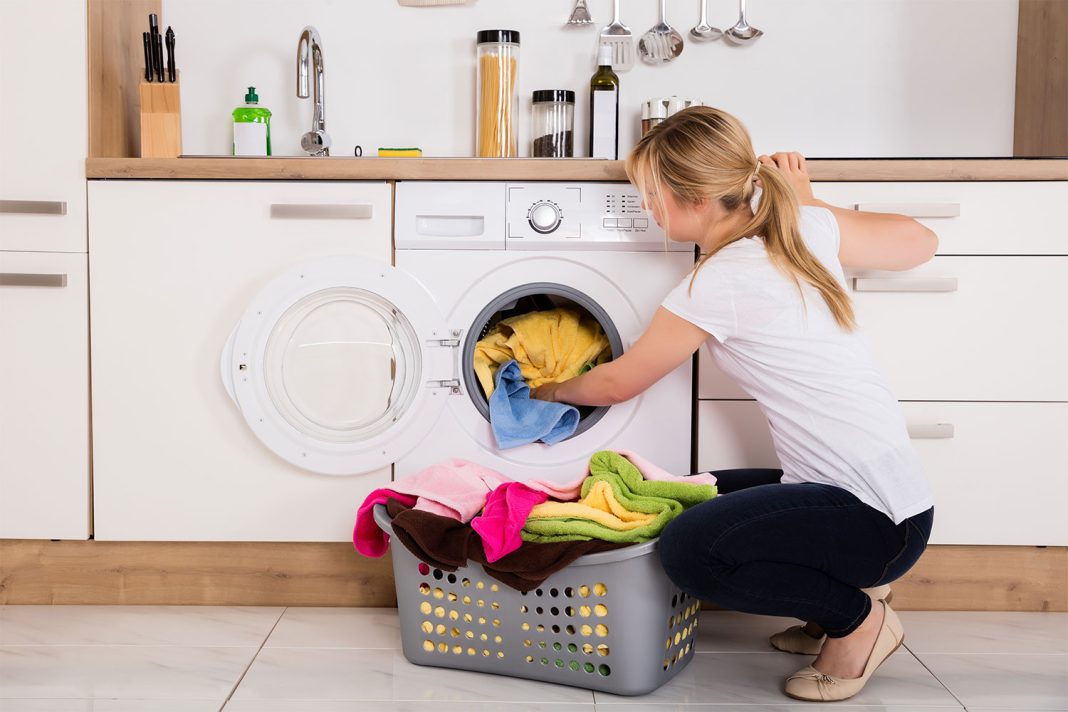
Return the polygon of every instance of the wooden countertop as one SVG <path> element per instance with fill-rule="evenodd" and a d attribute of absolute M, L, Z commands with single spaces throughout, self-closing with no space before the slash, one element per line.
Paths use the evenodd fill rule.
<path fill-rule="evenodd" d="M 623 162 L 591 159 L 528 159 L 422 158 L 278 157 L 266 158 L 191 157 L 171 159 L 112 158 L 87 158 L 86 173 L 88 179 L 191 179 L 214 180 L 495 180 L 626 181 Z M 809 159 L 807 166 L 814 181 L 957 181 L 980 180 L 1068 180 L 1068 159 L 955 158 L 951 159 Z"/>

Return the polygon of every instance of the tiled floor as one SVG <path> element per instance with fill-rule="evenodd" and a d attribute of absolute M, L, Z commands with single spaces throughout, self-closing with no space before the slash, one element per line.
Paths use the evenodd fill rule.
<path fill-rule="evenodd" d="M 802 704 L 781 693 L 782 679 L 810 659 L 772 651 L 766 637 L 794 621 L 726 612 L 702 613 L 695 658 L 685 670 L 658 691 L 644 697 L 622 697 L 527 680 L 410 665 L 401 654 L 398 618 L 393 609 L 158 607 L 0 606 L 0 712 L 473 712 L 705 711 L 788 712 L 831 710 L 838 712 L 949 712 L 953 710 L 1068 710 L 1068 614 L 903 612 L 907 644 L 882 667 L 863 692 L 848 702 L 831 705 Z"/>

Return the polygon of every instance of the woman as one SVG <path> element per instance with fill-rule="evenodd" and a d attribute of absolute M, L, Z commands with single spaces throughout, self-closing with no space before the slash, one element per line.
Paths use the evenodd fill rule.
<path fill-rule="evenodd" d="M 581 405 L 611 405 L 633 398 L 686 360 L 704 343 L 719 367 L 755 399 L 768 420 L 782 470 L 716 472 L 724 495 L 686 511 L 667 526 L 659 542 L 660 557 L 668 576 L 688 594 L 740 612 L 796 617 L 809 622 L 772 637 L 772 645 L 787 652 L 819 653 L 814 663 L 786 679 L 785 694 L 801 700 L 839 700 L 854 696 L 904 639 L 900 620 L 884 600 L 885 584 L 903 575 L 924 551 L 933 519 L 933 498 L 908 436 L 901 410 L 856 328 L 842 267 L 905 270 L 929 261 L 938 246 L 935 234 L 909 217 L 838 209 L 814 199 L 803 157 L 796 153 L 756 157 L 747 131 L 735 117 L 710 107 L 694 107 L 671 117 L 641 139 L 627 160 L 627 174 L 643 195 L 644 204 L 672 241 L 697 242 L 703 254 L 694 271 L 666 297 L 642 338 L 623 356 L 570 381 L 539 387 L 534 397 Z M 757 187 L 762 192 L 754 213 L 752 205 Z"/>

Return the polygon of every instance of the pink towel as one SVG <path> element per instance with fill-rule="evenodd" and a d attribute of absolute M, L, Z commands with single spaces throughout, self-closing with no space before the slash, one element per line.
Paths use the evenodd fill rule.
<path fill-rule="evenodd" d="M 498 487 L 488 496 L 483 513 L 471 520 L 470 525 L 481 536 L 488 563 L 492 563 L 519 548 L 522 543 L 520 533 L 533 506 L 546 502 L 548 495 L 543 491 L 537 491 L 520 482 L 508 482 Z"/>
<path fill-rule="evenodd" d="M 617 450 L 616 452 L 629 460 L 641 473 L 646 480 L 669 481 L 680 481 L 695 484 L 706 484 L 713 485 L 717 482 L 715 476 L 709 473 L 686 476 L 672 475 L 635 452 L 624 450 Z M 589 474 L 589 465 L 585 474 Z"/>
<path fill-rule="evenodd" d="M 368 557 L 377 558 L 383 556 L 388 548 L 389 536 L 379 528 L 373 518 L 373 508 L 375 504 L 384 503 L 390 498 L 396 499 L 407 506 L 412 506 L 416 501 L 416 497 L 387 489 L 375 489 L 364 501 L 358 510 L 353 533 L 353 541 L 355 549 L 360 553 Z"/>

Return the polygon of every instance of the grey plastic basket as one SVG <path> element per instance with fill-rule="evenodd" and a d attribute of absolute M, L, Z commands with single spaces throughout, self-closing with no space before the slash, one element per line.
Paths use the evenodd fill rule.
<path fill-rule="evenodd" d="M 682 592 L 666 576 L 655 554 L 656 540 L 620 549 L 583 556 L 549 578 L 537 589 L 524 594 L 488 576 L 477 563 L 448 573 L 422 562 L 397 541 L 391 547 L 404 656 L 414 664 L 476 671 L 546 681 L 623 695 L 641 695 L 655 690 L 683 669 L 694 656 L 700 603 Z M 386 533 L 392 533 L 391 520 L 383 505 L 374 506 L 374 520 Z"/>

